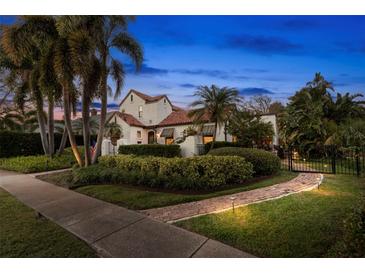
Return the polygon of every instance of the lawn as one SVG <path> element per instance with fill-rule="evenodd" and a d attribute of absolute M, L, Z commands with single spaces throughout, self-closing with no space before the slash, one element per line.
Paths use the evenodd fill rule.
<path fill-rule="evenodd" d="M 365 192 L 365 179 L 346 175 L 326 175 L 321 189 L 292 195 L 276 200 L 269 201 L 244 207 L 238 208 L 233 212 L 229 211 L 217 214 L 211 214 L 179 222 L 176 225 L 223 242 L 260 257 L 325 257 L 330 255 L 332 249 L 336 247 L 336 243 L 342 241 L 344 236 L 344 221 L 354 210 L 362 205 L 361 200 Z"/>
<path fill-rule="evenodd" d="M 197 193 L 175 192 L 160 191 L 152 188 L 142 187 L 138 187 L 130 185 L 93 185 L 80 187 L 75 189 L 76 191 L 95 198 L 132 209 L 140 210 L 145 209 L 165 206 L 194 201 L 245 191 L 267 186 L 287 181 L 297 176 L 296 173 L 281 171 L 279 174 L 273 177 L 264 179 L 228 189 L 207 193 Z M 72 176 L 70 171 L 59 173 L 39 176 L 38 178 L 62 186 L 67 186 L 67 181 L 71 181 Z"/>
<path fill-rule="evenodd" d="M 88 245 L 60 227 L 44 218 L 36 218 L 34 211 L 22 204 L 4 190 L 0 189 L 0 214 L 1 218 L 0 225 L 0 257 L 90 257 L 96 257 L 95 253 Z"/>

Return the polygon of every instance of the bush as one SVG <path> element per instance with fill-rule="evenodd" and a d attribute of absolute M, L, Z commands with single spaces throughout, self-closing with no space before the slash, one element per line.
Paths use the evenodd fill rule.
<path fill-rule="evenodd" d="M 178 145 L 169 145 L 153 144 L 149 144 L 147 145 L 125 145 L 119 146 L 118 150 L 119 154 L 130 154 L 144 156 L 148 156 L 169 157 L 177 157 L 181 156 L 180 146 Z"/>
<path fill-rule="evenodd" d="M 231 155 L 240 156 L 245 158 L 248 162 L 252 163 L 255 177 L 256 176 L 271 175 L 279 171 L 281 166 L 279 157 L 271 153 L 264 150 L 249 148 L 240 148 L 226 147 L 214 149 L 209 152 L 209 155 L 222 156 Z"/>
<path fill-rule="evenodd" d="M 28 133 L 20 132 L 4 131 L 0 131 L 0 158 L 5 158 L 19 156 L 40 155 L 44 154 L 40 134 L 38 133 Z M 54 134 L 55 142 L 55 149 L 58 149 L 62 138 L 62 134 L 56 133 Z M 78 134 L 75 138 L 78 145 L 83 145 L 83 136 Z M 96 141 L 96 136 L 92 136 L 91 139 Z M 69 147 L 69 142 L 67 138 L 66 147 Z"/>
<path fill-rule="evenodd" d="M 238 143 L 229 142 L 223 141 L 215 141 L 214 144 L 213 149 L 224 147 L 242 147 L 242 145 Z M 204 145 L 204 149 L 205 153 L 208 153 L 211 147 L 212 142 L 210 142 Z"/>
<path fill-rule="evenodd" d="M 0 159 L 0 169 L 10 170 L 25 173 L 41 172 L 43 171 L 54 170 L 72 167 L 72 165 L 76 163 L 74 156 L 72 153 L 70 147 L 60 156 L 56 156 L 52 159 L 45 155 L 31 156 L 21 156 L 9 158 L 4 158 Z"/>
<path fill-rule="evenodd" d="M 226 185 L 239 183 L 252 177 L 253 171 L 252 164 L 246 162 L 243 158 L 235 156 L 224 156 L 220 157 L 210 156 L 203 156 L 187 158 L 181 158 L 177 157 L 173 158 L 153 157 L 140 157 L 132 155 L 119 155 L 117 156 L 103 156 L 99 158 L 99 166 L 90 171 L 82 171 L 82 169 L 77 169 L 74 179 L 74 185 L 90 184 L 107 182 L 114 183 L 123 183 L 138 184 L 153 187 L 158 187 L 172 189 L 192 189 L 196 190 L 205 189 L 212 189 Z"/>
<path fill-rule="evenodd" d="M 331 257 L 344 257 L 348 258 L 357 257 L 365 257 L 365 200 L 362 201 L 363 206 L 359 208 L 354 209 L 354 212 L 348 215 L 348 216 L 344 221 L 343 234 L 343 238 L 336 243 L 330 250 L 328 254 L 330 258 Z"/>

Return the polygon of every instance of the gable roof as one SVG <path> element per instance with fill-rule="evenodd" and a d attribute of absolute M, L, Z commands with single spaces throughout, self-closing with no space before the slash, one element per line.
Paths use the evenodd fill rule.
<path fill-rule="evenodd" d="M 165 95 L 150 96 L 144 93 L 137 91 L 133 89 L 132 88 L 120 103 L 119 105 L 120 107 L 132 92 L 145 101 L 147 104 L 150 103 L 156 102 L 162 99 L 162 98 L 166 98 L 167 100 L 170 104 L 173 108 L 173 106 L 170 101 L 168 97 Z"/>
<path fill-rule="evenodd" d="M 180 125 L 192 124 L 193 123 L 193 119 L 188 116 L 188 112 L 190 111 L 184 110 L 180 110 L 178 111 L 174 111 L 158 124 L 158 126 L 163 127 L 165 126 Z M 203 119 L 205 123 L 206 122 L 209 122 L 209 118 L 208 115 L 204 115 Z"/>
<path fill-rule="evenodd" d="M 137 119 L 133 116 L 129 114 L 120 112 L 117 112 L 117 115 L 129 125 L 132 126 L 140 127 L 144 127 L 146 126 Z"/>

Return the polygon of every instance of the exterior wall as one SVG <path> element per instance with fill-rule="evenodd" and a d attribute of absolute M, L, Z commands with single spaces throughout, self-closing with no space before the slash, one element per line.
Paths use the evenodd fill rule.
<path fill-rule="evenodd" d="M 142 122 L 145 126 L 155 125 L 159 123 L 169 115 L 172 111 L 172 107 L 166 98 L 162 98 L 158 101 L 151 103 L 147 103 L 141 98 L 133 92 L 131 92 L 123 103 L 120 107 L 120 111 L 133 115 L 137 119 Z M 139 107 L 142 106 L 143 113 L 141 118 L 139 116 Z M 133 95 L 133 102 L 131 102 L 131 95 Z M 164 99 L 166 99 L 166 103 L 164 103 Z"/>
<path fill-rule="evenodd" d="M 168 128 L 174 128 L 174 137 L 175 141 L 176 139 L 184 136 L 183 132 L 186 129 L 193 126 L 193 124 L 188 124 L 186 125 L 182 125 L 165 127 L 157 128 L 157 143 L 161 144 L 165 144 L 165 138 L 163 137 L 159 137 L 163 129 Z M 216 138 L 216 141 L 223 141 L 225 140 L 224 133 L 224 127 L 218 127 Z M 229 134 L 227 134 L 227 141 L 230 142 L 232 141 L 232 136 Z M 208 123 L 204 125 L 214 125 L 214 123 Z M 198 143 L 202 144 L 202 138 L 198 138 L 201 140 Z"/>
<path fill-rule="evenodd" d="M 271 123 L 273 126 L 274 131 L 274 135 L 272 141 L 274 145 L 279 145 L 279 135 L 277 123 L 276 115 L 262 115 L 261 118 L 262 121 L 267 122 L 271 122 Z"/>
<path fill-rule="evenodd" d="M 162 98 L 162 99 L 154 103 L 148 104 L 146 105 L 151 105 L 151 116 L 154 122 L 154 124 L 158 124 L 170 114 L 172 113 L 172 107 L 167 99 L 168 98 Z M 165 104 L 164 100 L 165 99 L 166 103 Z"/>

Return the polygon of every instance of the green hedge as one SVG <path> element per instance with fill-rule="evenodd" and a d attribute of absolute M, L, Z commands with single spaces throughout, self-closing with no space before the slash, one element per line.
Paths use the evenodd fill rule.
<path fill-rule="evenodd" d="M 4 158 L 0 159 L 0 169 L 10 170 L 25 173 L 41 172 L 45 171 L 54 170 L 72 167 L 76 162 L 73 154 L 72 153 L 70 148 L 66 148 L 64 153 L 60 156 L 56 156 L 51 159 L 47 156 L 43 155 L 31 156 L 21 156 L 9 158 Z"/>
<path fill-rule="evenodd" d="M 42 145 L 40 135 L 39 133 L 27 133 L 7 131 L 0 131 L 0 158 L 4 158 L 18 156 L 40 155 L 44 154 Z M 62 138 L 62 134 L 56 133 L 54 134 L 55 142 L 55 149 L 57 150 L 60 144 Z M 79 146 L 83 145 L 83 135 L 76 135 L 76 142 Z M 96 140 L 96 136 L 92 136 L 91 140 Z M 67 139 L 66 147 L 69 147 L 69 143 Z"/>
<path fill-rule="evenodd" d="M 215 141 L 214 144 L 213 149 L 217 148 L 226 147 L 242 147 L 242 145 L 236 142 L 235 143 L 231 142 L 221 141 Z M 205 153 L 208 153 L 211 147 L 212 142 L 210 142 L 204 145 L 204 149 Z"/>
<path fill-rule="evenodd" d="M 121 145 L 118 150 L 119 154 L 130 154 L 142 156 L 148 156 L 169 157 L 177 157 L 181 156 L 180 146 L 178 145 L 170 145 L 152 144 L 148 144 L 144 145 L 140 144 L 141 145 Z"/>
<path fill-rule="evenodd" d="M 220 148 L 214 149 L 209 152 L 209 155 L 222 156 L 227 156 L 227 155 L 244 157 L 248 162 L 252 163 L 255 174 L 253 175 L 257 176 L 270 175 L 274 174 L 279 171 L 281 166 L 280 162 L 280 158 L 270 152 L 264 150 L 249 148 L 227 147 Z"/>
<path fill-rule="evenodd" d="M 170 189 L 190 190 L 213 189 L 224 185 L 240 183 L 247 179 L 251 178 L 253 173 L 252 164 L 245 161 L 242 157 L 232 156 L 214 157 L 216 156 L 203 156 L 187 158 L 142 157 L 130 155 L 119 155 L 117 156 L 103 156 L 99 158 L 99 165 L 92 166 L 85 168 L 74 169 L 73 174 L 73 186 L 77 186 L 90 184 L 117 183 L 125 183 Z"/>

